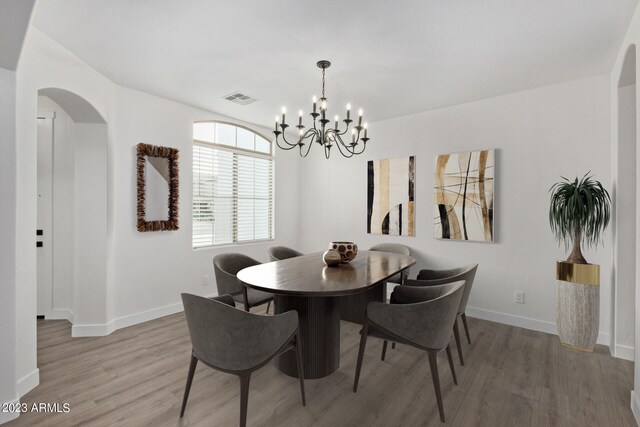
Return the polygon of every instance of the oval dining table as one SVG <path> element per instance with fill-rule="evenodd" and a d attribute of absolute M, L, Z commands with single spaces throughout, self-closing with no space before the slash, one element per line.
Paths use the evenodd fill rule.
<path fill-rule="evenodd" d="M 305 379 L 315 379 L 327 376 L 338 369 L 340 365 L 340 301 L 351 295 L 366 292 L 377 286 L 382 286 L 387 279 L 415 264 L 415 259 L 409 256 L 393 253 L 373 251 L 360 251 L 354 260 L 331 267 L 325 265 L 320 252 L 254 266 L 243 269 L 236 276 L 246 286 L 258 290 L 275 294 L 275 314 L 295 309 L 298 313 L 302 348 Z M 295 353 L 287 352 L 276 358 L 275 362 L 278 369 L 289 376 L 298 377 Z"/>

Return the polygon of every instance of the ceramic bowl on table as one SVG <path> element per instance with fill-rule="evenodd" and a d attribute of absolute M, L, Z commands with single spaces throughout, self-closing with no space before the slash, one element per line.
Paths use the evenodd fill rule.
<path fill-rule="evenodd" d="M 349 262 L 355 258 L 358 250 L 357 246 L 354 242 L 342 241 L 335 241 L 330 243 L 329 248 L 335 250 L 340 254 L 342 262 Z"/>

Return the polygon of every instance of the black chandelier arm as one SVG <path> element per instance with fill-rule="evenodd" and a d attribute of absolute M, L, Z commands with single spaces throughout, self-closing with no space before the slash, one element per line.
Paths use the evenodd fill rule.
<path fill-rule="evenodd" d="M 354 153 L 348 148 L 342 139 L 339 135 L 336 135 L 334 139 L 334 145 L 337 145 L 338 149 L 342 156 L 346 157 L 344 158 L 349 158 L 353 157 Z M 343 151 L 343 146 L 344 148 L 348 154 L 345 154 L 345 151 Z"/>
<path fill-rule="evenodd" d="M 339 137 L 340 142 L 344 147 L 344 148 L 352 155 L 348 157 L 351 157 L 354 155 L 359 155 L 363 153 L 365 151 L 366 147 L 366 143 L 368 140 L 368 138 L 361 138 L 358 134 L 358 137 L 354 143 L 349 144 L 345 144 L 341 137 L 340 139 Z M 357 152 L 356 148 L 359 145 L 363 148 L 358 151 Z M 361 141 L 363 142 L 360 144 L 360 140 Z M 341 152 L 342 154 L 342 150 L 340 150 Z"/>
<path fill-rule="evenodd" d="M 325 144 L 324 146 L 325 158 L 329 160 L 330 154 L 331 145 Z"/>
<path fill-rule="evenodd" d="M 301 157 L 306 158 L 309 153 L 315 139 L 317 135 L 318 131 L 314 129 L 309 129 L 301 136 L 297 145 L 299 146 L 300 152 Z M 305 151 L 303 155 L 303 146 L 307 145 L 306 153 Z M 307 140 L 308 139 L 310 140 L 305 144 L 303 141 Z"/>
<path fill-rule="evenodd" d="M 292 143 L 286 140 L 286 135 L 284 131 L 283 130 L 282 134 L 284 142 L 290 147 L 290 149 L 295 147 L 299 144 L 297 143 Z"/>
<path fill-rule="evenodd" d="M 350 125 L 353 121 L 349 119 L 349 120 L 346 119 L 342 121 L 346 124 L 346 127 L 344 131 L 342 132 L 340 132 L 336 129 L 338 132 L 336 132 L 336 134 L 341 136 L 346 134 L 349 130 Z"/>
<path fill-rule="evenodd" d="M 296 144 L 291 144 L 287 142 L 285 136 L 284 137 L 284 132 L 279 132 L 274 132 L 274 134 L 276 134 L 275 140 L 276 144 L 280 149 L 285 150 L 290 150 L 296 147 L 298 145 Z M 278 137 L 280 133 L 282 133 L 284 142 L 288 145 L 286 146 L 281 146 L 279 142 Z"/>

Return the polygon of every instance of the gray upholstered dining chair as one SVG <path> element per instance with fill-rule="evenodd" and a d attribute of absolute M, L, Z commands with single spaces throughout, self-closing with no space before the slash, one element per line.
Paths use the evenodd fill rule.
<path fill-rule="evenodd" d="M 401 254 L 409 256 L 411 255 L 411 251 L 409 247 L 405 245 L 392 243 L 381 243 L 373 246 L 369 248 L 370 251 L 374 251 L 389 252 Z M 408 279 L 409 269 L 406 269 L 388 279 L 387 278 L 387 282 L 402 284 Z"/>
<path fill-rule="evenodd" d="M 477 270 L 479 264 L 474 264 L 468 266 L 457 268 L 441 270 L 432 270 L 424 269 L 419 272 L 416 280 L 407 280 L 404 285 L 416 287 L 440 285 L 461 280 L 465 280 L 465 285 L 463 294 L 457 314 L 461 317 L 468 343 L 471 344 L 470 335 L 465 312 Z M 465 365 L 461 347 L 460 335 L 456 316 L 453 328 L 459 357 L 461 365 Z"/>
<path fill-rule="evenodd" d="M 429 287 L 408 287 L 404 286 L 396 287 L 391 295 L 393 303 L 389 304 L 374 302 L 369 303 L 363 324 L 357 362 L 353 391 L 356 393 L 363 360 L 367 337 L 372 336 L 385 340 L 410 345 L 427 352 L 441 421 L 445 421 L 437 362 L 437 355 L 442 349 L 446 349 L 454 382 L 457 383 L 449 345 L 452 329 L 464 288 L 464 281 L 459 281 L 445 285 Z"/>
<path fill-rule="evenodd" d="M 216 284 L 219 295 L 230 294 L 236 302 L 243 303 L 246 311 L 250 311 L 250 308 L 256 306 L 268 303 L 267 312 L 269 311 L 269 306 L 274 297 L 273 294 L 260 291 L 245 286 L 237 279 L 237 273 L 243 269 L 252 266 L 261 264 L 260 262 L 248 256 L 238 253 L 226 253 L 218 255 L 213 258 L 214 271 L 216 280 Z"/>
<path fill-rule="evenodd" d="M 234 299 L 229 295 L 224 295 L 210 299 L 194 295 L 183 293 L 182 298 L 189 332 L 192 344 L 192 354 L 181 408 L 180 417 L 184 417 L 187 401 L 198 361 L 214 369 L 240 376 L 240 426 L 246 426 L 250 376 L 252 372 L 262 367 L 278 355 L 288 351 L 295 351 L 297 356 L 297 365 L 303 406 L 306 405 L 304 385 L 301 345 L 298 324 L 298 316 L 295 310 L 272 316 L 266 316 L 248 313 L 235 309 Z"/>
<path fill-rule="evenodd" d="M 268 248 L 268 253 L 270 261 L 275 261 L 287 259 L 296 257 L 304 255 L 302 253 L 289 247 L 283 246 L 276 246 Z"/>

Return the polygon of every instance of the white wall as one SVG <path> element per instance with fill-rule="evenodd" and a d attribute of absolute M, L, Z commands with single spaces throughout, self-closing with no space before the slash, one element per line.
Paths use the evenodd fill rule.
<path fill-rule="evenodd" d="M 268 261 L 266 251 L 269 246 L 280 244 L 297 247 L 298 222 L 297 203 L 298 159 L 291 153 L 276 152 L 275 242 L 193 250 L 191 242 L 192 234 L 190 221 L 192 177 L 192 124 L 194 120 L 230 119 L 123 87 L 116 87 L 115 105 L 113 109 L 113 132 L 119 143 L 113 157 L 114 200 L 113 225 L 115 232 L 113 237 L 114 263 L 113 269 L 114 303 L 114 318 L 117 323 L 126 324 L 132 321 L 129 316 L 164 307 L 167 313 L 180 308 L 179 292 L 188 292 L 206 295 L 216 293 L 213 275 L 212 259 L 215 254 L 231 251 L 242 252 L 263 261 Z M 178 148 L 180 152 L 180 230 L 176 232 L 138 233 L 136 229 L 135 147 L 139 142 Z M 249 126 L 269 137 L 270 130 L 250 125 Z M 209 275 L 210 287 L 202 287 L 203 275 Z"/>
<path fill-rule="evenodd" d="M 36 254 L 34 241 L 36 225 L 36 123 L 38 90 L 45 88 L 61 88 L 78 95 L 88 101 L 107 122 L 107 155 L 108 195 L 106 206 L 107 235 L 106 252 L 106 285 L 94 287 L 93 292 L 83 292 L 89 288 L 75 287 L 74 329 L 84 326 L 93 333 L 108 333 L 118 328 L 181 310 L 180 292 L 189 292 L 206 295 L 216 294 L 211 260 L 215 254 L 227 251 L 239 251 L 266 262 L 267 247 L 278 244 L 298 247 L 298 159 L 294 153 L 276 152 L 275 242 L 192 251 L 190 217 L 191 189 L 192 123 L 196 120 L 216 119 L 239 123 L 270 135 L 270 131 L 223 116 L 115 85 L 34 27 L 29 31 L 17 77 L 17 143 L 12 148 L 17 150 L 17 172 L 20 177 L 17 183 L 16 258 L 17 304 L 20 309 L 17 314 L 16 375 L 22 395 L 38 383 L 36 351 Z M 180 150 L 180 230 L 173 232 L 140 233 L 136 231 L 135 145 L 140 142 L 175 147 Z M 97 303 L 107 308 L 103 318 L 89 320 L 90 324 L 80 324 L 83 310 L 88 316 Z M 82 230 L 76 234 L 75 245 L 90 238 L 91 230 Z M 76 141 L 82 139 L 82 127 L 76 123 Z M 203 275 L 209 275 L 209 287 L 201 286 Z M 81 167 L 90 168 L 93 164 L 87 160 Z"/>
<path fill-rule="evenodd" d="M 18 397 L 16 383 L 15 367 L 16 357 L 15 351 L 16 335 L 16 303 L 15 294 L 16 290 L 15 271 L 15 232 L 16 212 L 15 208 L 16 192 L 16 169 L 15 164 L 16 142 L 16 120 L 15 116 L 16 94 L 16 72 L 0 68 L 0 149 L 2 153 L 0 157 L 0 220 L 0 275 L 0 334 L 0 397 L 0 403 L 9 402 L 17 402 Z M 0 424 L 16 417 L 17 413 L 0 413 Z"/>
<path fill-rule="evenodd" d="M 74 190 L 74 143 L 75 125 L 65 110 L 49 98 L 41 95 L 38 99 L 38 116 L 55 114 L 53 142 L 53 192 L 55 196 L 53 202 L 53 230 L 49 230 L 53 238 L 53 284 L 52 319 L 67 319 L 72 320 L 73 312 L 74 254 L 74 238 L 75 210 L 68 208 L 75 205 Z"/>
<path fill-rule="evenodd" d="M 110 103 L 110 93 L 111 83 L 105 78 L 32 26 L 28 33 L 17 73 L 17 89 L 16 112 L 17 126 L 16 163 L 17 173 L 20 178 L 17 182 L 16 218 L 16 281 L 19 285 L 16 290 L 17 312 L 16 375 L 21 396 L 39 383 L 37 366 L 35 313 L 36 307 L 36 248 L 34 242 L 37 207 L 36 190 L 37 167 L 36 162 L 37 129 L 36 124 L 38 93 L 40 89 L 54 87 L 66 89 L 81 96 L 94 106 L 107 120 Z"/>
<path fill-rule="evenodd" d="M 323 249 L 330 240 L 355 240 L 363 249 L 380 242 L 397 242 L 410 246 L 418 262 L 409 276 L 414 277 L 419 269 L 451 267 L 478 262 L 479 267 L 467 314 L 548 332 L 555 333 L 555 260 L 566 259 L 568 254 L 554 240 L 548 224 L 549 187 L 561 176 L 573 177 L 590 172 L 610 189 L 610 133 L 608 76 L 599 76 L 498 97 L 462 105 L 370 124 L 369 141 L 366 154 L 345 161 L 336 153 L 327 161 L 316 151 L 307 158 L 301 171 L 301 219 L 301 250 L 308 251 Z M 434 159 L 437 154 L 480 149 L 496 148 L 495 230 L 496 244 L 444 241 L 433 239 L 433 187 Z M 416 155 L 416 238 L 366 235 L 367 160 Z M 600 332 L 600 342 L 608 344 L 610 303 L 609 288 L 611 246 L 606 235 L 606 246 L 584 252 L 588 261 L 601 264 L 602 270 Z M 525 304 L 516 304 L 513 297 L 516 290 L 525 291 Z"/>
<path fill-rule="evenodd" d="M 99 123 L 75 123 L 74 176 L 75 217 L 74 244 L 75 251 L 74 262 L 74 319 L 72 331 L 74 336 L 85 335 L 86 326 L 103 325 L 109 322 L 107 303 L 109 291 L 107 265 L 105 261 L 108 257 L 107 236 L 108 211 L 107 200 L 108 189 L 107 136 L 107 125 Z"/>
<path fill-rule="evenodd" d="M 634 327 L 635 307 L 636 219 L 636 122 L 636 85 L 630 85 L 619 88 L 616 92 L 618 96 L 618 123 L 612 124 L 618 127 L 618 143 L 620 147 L 617 154 L 617 175 L 613 177 L 616 181 L 616 223 L 614 264 L 615 268 L 615 287 L 614 291 L 615 301 L 614 312 L 615 326 L 614 330 L 615 338 L 613 342 L 615 356 L 633 360 L 634 354 Z"/>
<path fill-rule="evenodd" d="M 614 66 L 610 75 L 610 90 L 612 94 L 611 105 L 611 120 L 612 126 L 611 130 L 612 152 L 612 172 L 614 183 L 619 179 L 618 153 L 625 148 L 619 145 L 618 124 L 618 106 L 620 102 L 618 95 L 618 86 L 628 50 L 632 46 L 636 46 L 635 65 L 635 82 L 640 81 L 640 66 L 636 48 L 640 42 L 640 9 L 637 7 L 626 35 L 618 53 Z M 634 389 L 631 393 L 631 407 L 637 421 L 640 425 L 640 352 L 635 351 L 634 358 Z M 636 262 L 635 287 L 635 343 L 640 343 L 640 263 Z M 640 234 L 637 225 L 640 220 L 640 210 L 636 208 L 636 255 L 640 252 Z M 636 167 L 636 207 L 640 196 L 640 178 Z M 640 121 L 640 111 L 638 98 L 636 96 L 636 130 Z M 635 153 L 637 166 L 640 161 L 640 152 L 637 148 L 638 136 L 636 131 L 636 148 Z M 621 321 L 634 321 L 631 319 L 621 319 Z"/>

